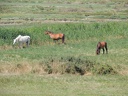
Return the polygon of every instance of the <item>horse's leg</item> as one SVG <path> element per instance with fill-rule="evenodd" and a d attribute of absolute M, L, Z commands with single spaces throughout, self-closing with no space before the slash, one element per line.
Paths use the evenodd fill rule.
<path fill-rule="evenodd" d="M 64 43 L 65 39 L 65 35 L 63 35 L 62 39 L 62 43 Z"/>
<path fill-rule="evenodd" d="M 30 44 L 30 37 L 28 40 L 28 47 Z"/>
<path fill-rule="evenodd" d="M 105 45 L 106 53 L 108 53 L 107 42 Z"/>
<path fill-rule="evenodd" d="M 53 43 L 57 44 L 56 43 L 56 40 L 54 39 L 53 38 Z"/>
<path fill-rule="evenodd" d="M 104 48 L 102 48 L 103 50 L 103 55 L 104 53 Z"/>
<path fill-rule="evenodd" d="M 26 43 L 27 48 L 29 45 L 29 39 Z"/>
<path fill-rule="evenodd" d="M 21 45 L 22 47 L 22 43 L 20 41 L 19 45 L 19 48 L 22 48 Z"/>
<path fill-rule="evenodd" d="M 60 39 L 54 39 L 54 42 L 57 43 L 58 43 L 58 40 Z"/>
<path fill-rule="evenodd" d="M 100 53 L 100 48 L 99 50 L 99 55 Z"/>
<path fill-rule="evenodd" d="M 61 39 L 57 39 L 56 42 L 57 40 L 57 44 L 60 44 L 59 40 Z"/>
<path fill-rule="evenodd" d="M 58 44 L 58 39 L 56 41 Z"/>
<path fill-rule="evenodd" d="M 108 53 L 108 49 L 109 48 L 105 47 L 106 51 L 106 55 Z"/>
<path fill-rule="evenodd" d="M 26 45 L 28 48 L 28 42 L 27 40 Z"/>
<path fill-rule="evenodd" d="M 62 39 L 61 37 L 62 43 L 64 43 L 63 37 Z"/>
<path fill-rule="evenodd" d="M 65 43 L 63 37 L 62 39 L 62 43 L 66 44 Z"/>
<path fill-rule="evenodd" d="M 53 39 L 54 43 L 56 43 L 56 41 L 57 40 Z"/>

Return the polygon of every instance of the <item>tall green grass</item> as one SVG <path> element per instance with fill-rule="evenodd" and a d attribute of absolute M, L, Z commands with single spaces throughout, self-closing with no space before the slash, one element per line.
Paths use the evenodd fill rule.
<path fill-rule="evenodd" d="M 106 22 L 104 23 L 74 23 L 56 24 L 49 24 L 35 25 L 17 26 L 0 27 L 0 33 L 1 45 L 3 44 L 2 42 L 10 44 L 12 44 L 12 40 L 18 36 L 19 34 L 24 35 L 30 35 L 31 37 L 31 41 L 33 45 L 41 45 L 46 43 L 47 42 L 52 42 L 49 36 L 48 36 L 43 33 L 47 30 L 49 30 L 55 33 L 60 33 L 60 32 L 65 34 L 66 38 L 66 42 L 71 42 L 75 40 L 76 41 L 87 40 L 92 39 L 90 40 L 101 41 L 103 40 L 108 41 L 112 39 L 123 38 L 127 38 L 128 35 L 127 30 L 128 30 L 127 26 L 128 26 L 127 22 Z"/>

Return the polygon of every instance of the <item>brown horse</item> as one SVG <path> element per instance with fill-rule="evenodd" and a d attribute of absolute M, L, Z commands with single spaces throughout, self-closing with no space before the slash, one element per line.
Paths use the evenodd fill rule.
<path fill-rule="evenodd" d="M 103 54 L 104 54 L 104 47 L 106 49 L 106 53 L 108 53 L 107 42 L 98 42 L 96 52 L 97 55 L 100 54 L 100 49 L 102 49 L 103 50 Z"/>
<path fill-rule="evenodd" d="M 54 41 L 57 40 L 58 41 L 60 39 L 63 41 L 61 42 L 65 44 L 64 40 L 65 42 L 65 35 L 63 33 L 59 33 L 55 34 L 55 33 L 49 31 L 45 31 L 45 34 L 50 36 L 50 39 L 51 37 Z"/>

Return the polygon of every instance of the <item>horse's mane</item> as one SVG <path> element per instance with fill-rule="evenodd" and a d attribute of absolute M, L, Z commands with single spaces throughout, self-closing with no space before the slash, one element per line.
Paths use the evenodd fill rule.
<path fill-rule="evenodd" d="M 19 39 L 21 36 L 22 35 L 17 35 L 19 36 L 15 39 Z"/>
<path fill-rule="evenodd" d="M 45 32 L 53 33 L 54 32 L 48 31 Z"/>
<path fill-rule="evenodd" d="M 99 49 L 101 43 L 99 41 L 97 44 L 97 49 Z"/>

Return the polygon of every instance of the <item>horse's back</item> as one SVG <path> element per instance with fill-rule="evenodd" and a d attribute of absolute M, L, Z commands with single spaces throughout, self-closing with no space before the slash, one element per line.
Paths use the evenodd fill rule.
<path fill-rule="evenodd" d="M 30 36 L 27 36 L 28 39 L 30 39 Z"/>
<path fill-rule="evenodd" d="M 21 37 L 23 38 L 28 38 L 26 39 L 30 38 L 30 36 L 26 36 L 28 35 Z"/>
<path fill-rule="evenodd" d="M 105 42 L 100 42 L 100 44 L 102 48 L 106 46 L 107 43 Z"/>
<path fill-rule="evenodd" d="M 59 33 L 59 37 L 62 38 L 64 37 L 64 34 L 63 33 Z"/>
<path fill-rule="evenodd" d="M 50 36 L 54 39 L 59 39 L 63 38 L 64 34 L 62 33 L 55 33 L 57 34 L 53 34 Z"/>
<path fill-rule="evenodd" d="M 30 36 L 23 36 L 18 40 L 21 42 L 25 42 L 29 40 L 30 40 Z"/>

